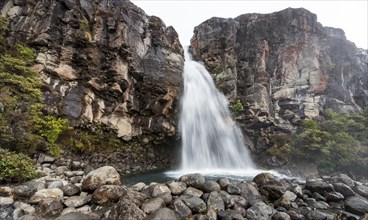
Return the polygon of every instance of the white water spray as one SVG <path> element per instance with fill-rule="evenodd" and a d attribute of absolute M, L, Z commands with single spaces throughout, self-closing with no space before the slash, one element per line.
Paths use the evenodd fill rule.
<path fill-rule="evenodd" d="M 226 97 L 218 91 L 210 75 L 203 65 L 191 59 L 188 52 L 186 52 L 186 58 L 183 75 L 184 79 L 184 91 L 181 103 L 180 125 L 180 130 L 182 137 L 182 170 L 189 170 L 205 172 L 224 173 L 234 171 L 238 172 L 247 170 L 250 171 L 254 167 L 248 152 L 246 148 L 242 134 L 239 128 L 232 119 L 228 107 L 228 103 Z"/>

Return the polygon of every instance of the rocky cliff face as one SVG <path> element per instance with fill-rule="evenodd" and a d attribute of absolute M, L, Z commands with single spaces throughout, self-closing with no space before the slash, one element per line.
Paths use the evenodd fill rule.
<path fill-rule="evenodd" d="M 66 116 L 74 126 L 93 128 L 97 126 L 115 130 L 118 136 L 125 140 L 131 140 L 135 138 L 145 143 L 152 141 L 160 142 L 167 137 L 175 134 L 175 116 L 177 112 L 178 90 L 181 85 L 181 73 L 183 65 L 183 50 L 179 42 L 177 32 L 171 27 L 166 27 L 162 20 L 157 17 L 145 15 L 145 12 L 128 1 L 122 0 L 43 0 L 39 1 L 31 0 L 7 0 L 0 3 L 1 15 L 9 20 L 9 41 L 16 42 L 25 42 L 37 50 L 37 59 L 35 68 L 42 78 L 44 83 L 44 96 L 50 111 Z"/>
<path fill-rule="evenodd" d="M 258 153 L 262 152 L 269 146 L 269 138 L 271 134 L 282 132 L 290 133 L 294 130 L 303 118 L 317 118 L 325 108 L 331 108 L 337 111 L 361 111 L 368 103 L 368 56 L 366 50 L 360 49 L 346 39 L 343 30 L 323 26 L 317 22 L 317 16 L 304 9 L 288 9 L 270 14 L 244 14 L 234 19 L 212 18 L 204 22 L 195 28 L 191 44 L 194 53 L 197 59 L 204 61 L 206 67 L 212 75 L 217 85 L 225 94 L 231 102 L 239 99 L 244 106 L 245 111 L 240 114 L 237 119 L 244 131 L 252 140 L 252 151 Z"/>

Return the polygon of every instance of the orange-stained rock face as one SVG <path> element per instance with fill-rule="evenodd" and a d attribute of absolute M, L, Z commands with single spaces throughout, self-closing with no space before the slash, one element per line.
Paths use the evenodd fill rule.
<path fill-rule="evenodd" d="M 238 121 L 246 134 L 250 135 L 256 146 L 253 150 L 260 153 L 264 151 L 269 142 L 268 135 L 281 131 L 290 132 L 294 130 L 303 118 L 314 118 L 320 116 L 320 112 L 327 108 L 332 108 L 337 111 L 359 111 L 368 105 L 368 58 L 367 51 L 356 48 L 354 44 L 346 40 L 344 32 L 340 29 L 325 27 L 318 23 L 316 15 L 304 9 L 288 9 L 270 14 L 245 14 L 232 19 L 212 18 L 195 27 L 191 43 L 196 59 L 204 61 L 206 67 L 213 77 L 218 88 L 224 92 L 230 102 L 240 99 L 246 110 L 238 116 Z"/>

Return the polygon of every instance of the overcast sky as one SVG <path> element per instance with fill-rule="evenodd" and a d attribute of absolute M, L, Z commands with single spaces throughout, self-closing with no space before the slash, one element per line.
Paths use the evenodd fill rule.
<path fill-rule="evenodd" d="M 171 25 L 175 28 L 179 35 L 180 40 L 183 45 L 188 45 L 192 36 L 194 27 L 213 16 L 227 18 L 233 18 L 246 13 L 269 13 L 282 10 L 289 7 L 296 8 L 303 7 L 316 14 L 320 23 L 324 26 L 339 28 L 344 30 L 348 40 L 352 41 L 359 47 L 368 49 L 368 0 L 352 1 L 319 1 L 315 0 L 307 1 L 293 0 L 295 1 L 278 0 L 268 1 L 260 0 L 256 1 L 246 0 L 231 1 L 209 0 L 204 1 L 192 0 L 181 1 L 179 0 L 130 0 L 135 4 L 141 8 L 149 15 L 154 15 L 159 17 L 164 21 L 167 26 Z"/>

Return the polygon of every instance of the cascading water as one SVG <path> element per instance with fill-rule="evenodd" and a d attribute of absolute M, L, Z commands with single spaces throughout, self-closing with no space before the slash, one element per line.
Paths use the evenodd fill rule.
<path fill-rule="evenodd" d="M 203 65 L 192 60 L 187 50 L 183 76 L 184 78 L 184 93 L 181 101 L 180 128 L 182 139 L 182 170 L 229 170 L 239 170 L 252 169 L 253 164 L 244 143 L 244 140 L 241 131 L 232 119 L 228 107 L 228 102 L 224 95 L 218 91 L 210 75 Z"/>

